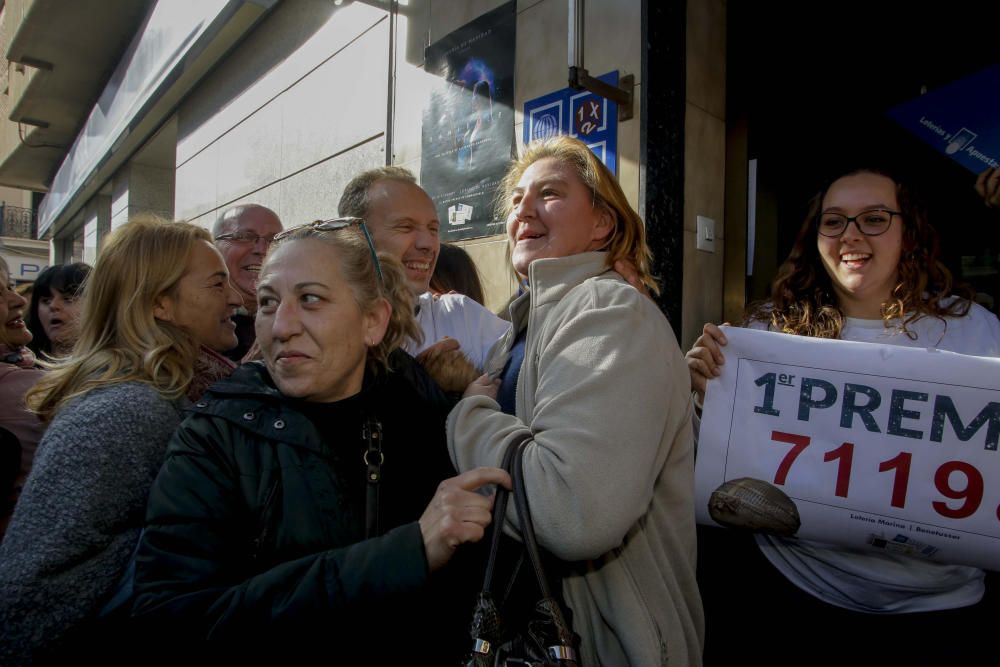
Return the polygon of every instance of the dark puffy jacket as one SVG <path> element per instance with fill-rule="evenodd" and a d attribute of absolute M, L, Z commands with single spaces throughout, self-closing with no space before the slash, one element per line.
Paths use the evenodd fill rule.
<path fill-rule="evenodd" d="M 138 552 L 133 617 L 178 648 L 187 640 L 209 640 L 231 659 L 233 646 L 259 660 L 271 650 L 321 657 L 325 663 L 336 657 L 372 664 L 395 662 L 406 645 L 405 659 L 448 658 L 465 648 L 464 629 L 479 575 L 460 562 L 430 577 L 418 520 L 440 481 L 455 474 L 445 448 L 444 421 L 449 405 L 407 354 L 394 355 L 395 372 L 367 378 L 360 395 L 321 407 L 287 399 L 274 386 L 262 363 L 247 364 L 209 391 L 172 438 L 165 463 L 151 491 L 144 536 Z M 364 539 L 366 484 L 362 427 L 372 417 L 382 425 L 384 458 L 379 504 L 382 535 Z M 317 410 L 322 411 L 322 433 L 337 433 L 337 442 L 325 441 L 313 423 Z"/>

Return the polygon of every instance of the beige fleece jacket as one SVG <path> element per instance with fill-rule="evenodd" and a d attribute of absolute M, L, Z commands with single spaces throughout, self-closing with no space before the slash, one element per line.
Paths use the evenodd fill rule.
<path fill-rule="evenodd" d="M 447 429 L 452 458 L 459 470 L 498 465 L 507 444 L 526 429 L 533 436 L 524 457 L 526 487 L 539 544 L 571 565 L 563 584 L 564 597 L 574 613 L 574 629 L 582 636 L 581 657 L 585 665 L 700 665 L 704 632 L 703 615 L 695 577 L 696 546 L 689 373 L 670 326 L 655 304 L 605 268 L 606 253 L 590 252 L 564 258 L 537 260 L 529 268 L 531 290 L 511 305 L 513 328 L 491 353 L 489 368 L 503 368 L 516 332 L 527 326 L 525 356 L 517 384 L 516 416 L 503 414 L 495 400 L 483 396 L 464 398 L 450 414 Z M 513 507 L 508 511 L 508 524 L 517 525 Z"/>

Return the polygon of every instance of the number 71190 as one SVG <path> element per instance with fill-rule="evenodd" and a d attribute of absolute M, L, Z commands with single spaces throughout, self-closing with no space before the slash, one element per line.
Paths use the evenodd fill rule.
<path fill-rule="evenodd" d="M 962 502 L 956 507 L 949 506 L 945 501 L 932 501 L 932 507 L 941 516 L 952 519 L 962 519 L 972 515 L 980 508 L 984 493 L 984 478 L 976 467 L 964 461 L 953 460 L 942 463 L 933 474 L 934 484 L 938 492 L 947 499 Z M 877 472 L 893 475 L 890 504 L 898 509 L 906 507 L 912 457 L 912 453 L 903 451 L 897 455 L 878 464 Z M 844 442 L 839 446 L 824 453 L 822 462 L 836 464 L 837 472 L 834 492 L 837 497 L 848 498 L 850 488 L 855 444 Z M 776 485 L 785 485 L 792 467 L 804 450 L 811 445 L 811 437 L 775 430 L 771 432 L 771 441 L 792 445 L 779 464 L 773 480 Z M 952 485 L 953 476 L 964 477 L 964 484 L 959 486 Z"/>

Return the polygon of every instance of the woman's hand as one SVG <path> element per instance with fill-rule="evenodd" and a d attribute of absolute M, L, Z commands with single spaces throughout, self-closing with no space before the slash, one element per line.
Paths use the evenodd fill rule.
<path fill-rule="evenodd" d="M 620 259 L 615 262 L 613 269 L 618 273 L 632 286 L 648 298 L 653 299 L 646 285 L 641 280 L 638 272 L 634 264 L 628 260 Z"/>
<path fill-rule="evenodd" d="M 448 562 L 460 544 L 477 542 L 483 538 L 486 527 L 490 524 L 494 495 L 484 496 L 476 491 L 482 487 L 491 484 L 498 484 L 510 490 L 512 483 L 510 476 L 503 469 L 488 467 L 479 467 L 443 481 L 419 520 L 430 572 L 436 571 Z"/>
<path fill-rule="evenodd" d="M 727 339 L 719 327 L 710 323 L 706 323 L 703 328 L 703 333 L 696 341 L 694 345 L 686 354 L 686 358 L 691 378 L 692 389 L 697 393 L 699 402 L 703 402 L 707 380 L 718 376 L 722 373 L 720 367 L 725 361 L 721 348 L 727 344 Z"/>
<path fill-rule="evenodd" d="M 492 399 L 496 400 L 500 383 L 500 379 L 491 379 L 488 374 L 483 374 L 468 385 L 463 394 L 463 398 L 474 396 L 486 396 Z"/>
<path fill-rule="evenodd" d="M 994 167 L 986 170 L 979 175 L 975 184 L 975 188 L 979 195 L 983 198 L 984 202 L 988 207 L 1000 209 L 1000 167 Z"/>
<path fill-rule="evenodd" d="M 462 351 L 458 340 L 448 337 L 444 337 L 417 355 L 416 360 L 439 386 L 444 392 L 462 392 L 479 375 L 479 371 Z"/>

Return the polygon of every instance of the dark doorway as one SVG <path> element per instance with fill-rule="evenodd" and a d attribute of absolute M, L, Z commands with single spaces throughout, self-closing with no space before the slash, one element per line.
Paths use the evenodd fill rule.
<path fill-rule="evenodd" d="M 811 197 L 826 179 L 847 167 L 876 163 L 901 168 L 928 201 L 932 221 L 942 236 L 945 261 L 955 276 L 995 299 L 994 312 L 1000 305 L 1000 284 L 995 257 L 1000 249 L 1000 213 L 985 207 L 973 188 L 976 175 L 925 144 L 884 116 L 887 109 L 1000 61 L 993 22 L 983 16 L 984 4 L 960 1 L 924 7 L 913 2 L 845 1 L 826 3 L 784 3 L 735 0 L 728 3 L 728 117 L 731 128 L 744 122 L 747 155 L 758 162 L 757 242 L 753 276 L 747 280 L 747 299 L 765 298 L 776 268 L 788 253 Z"/>

